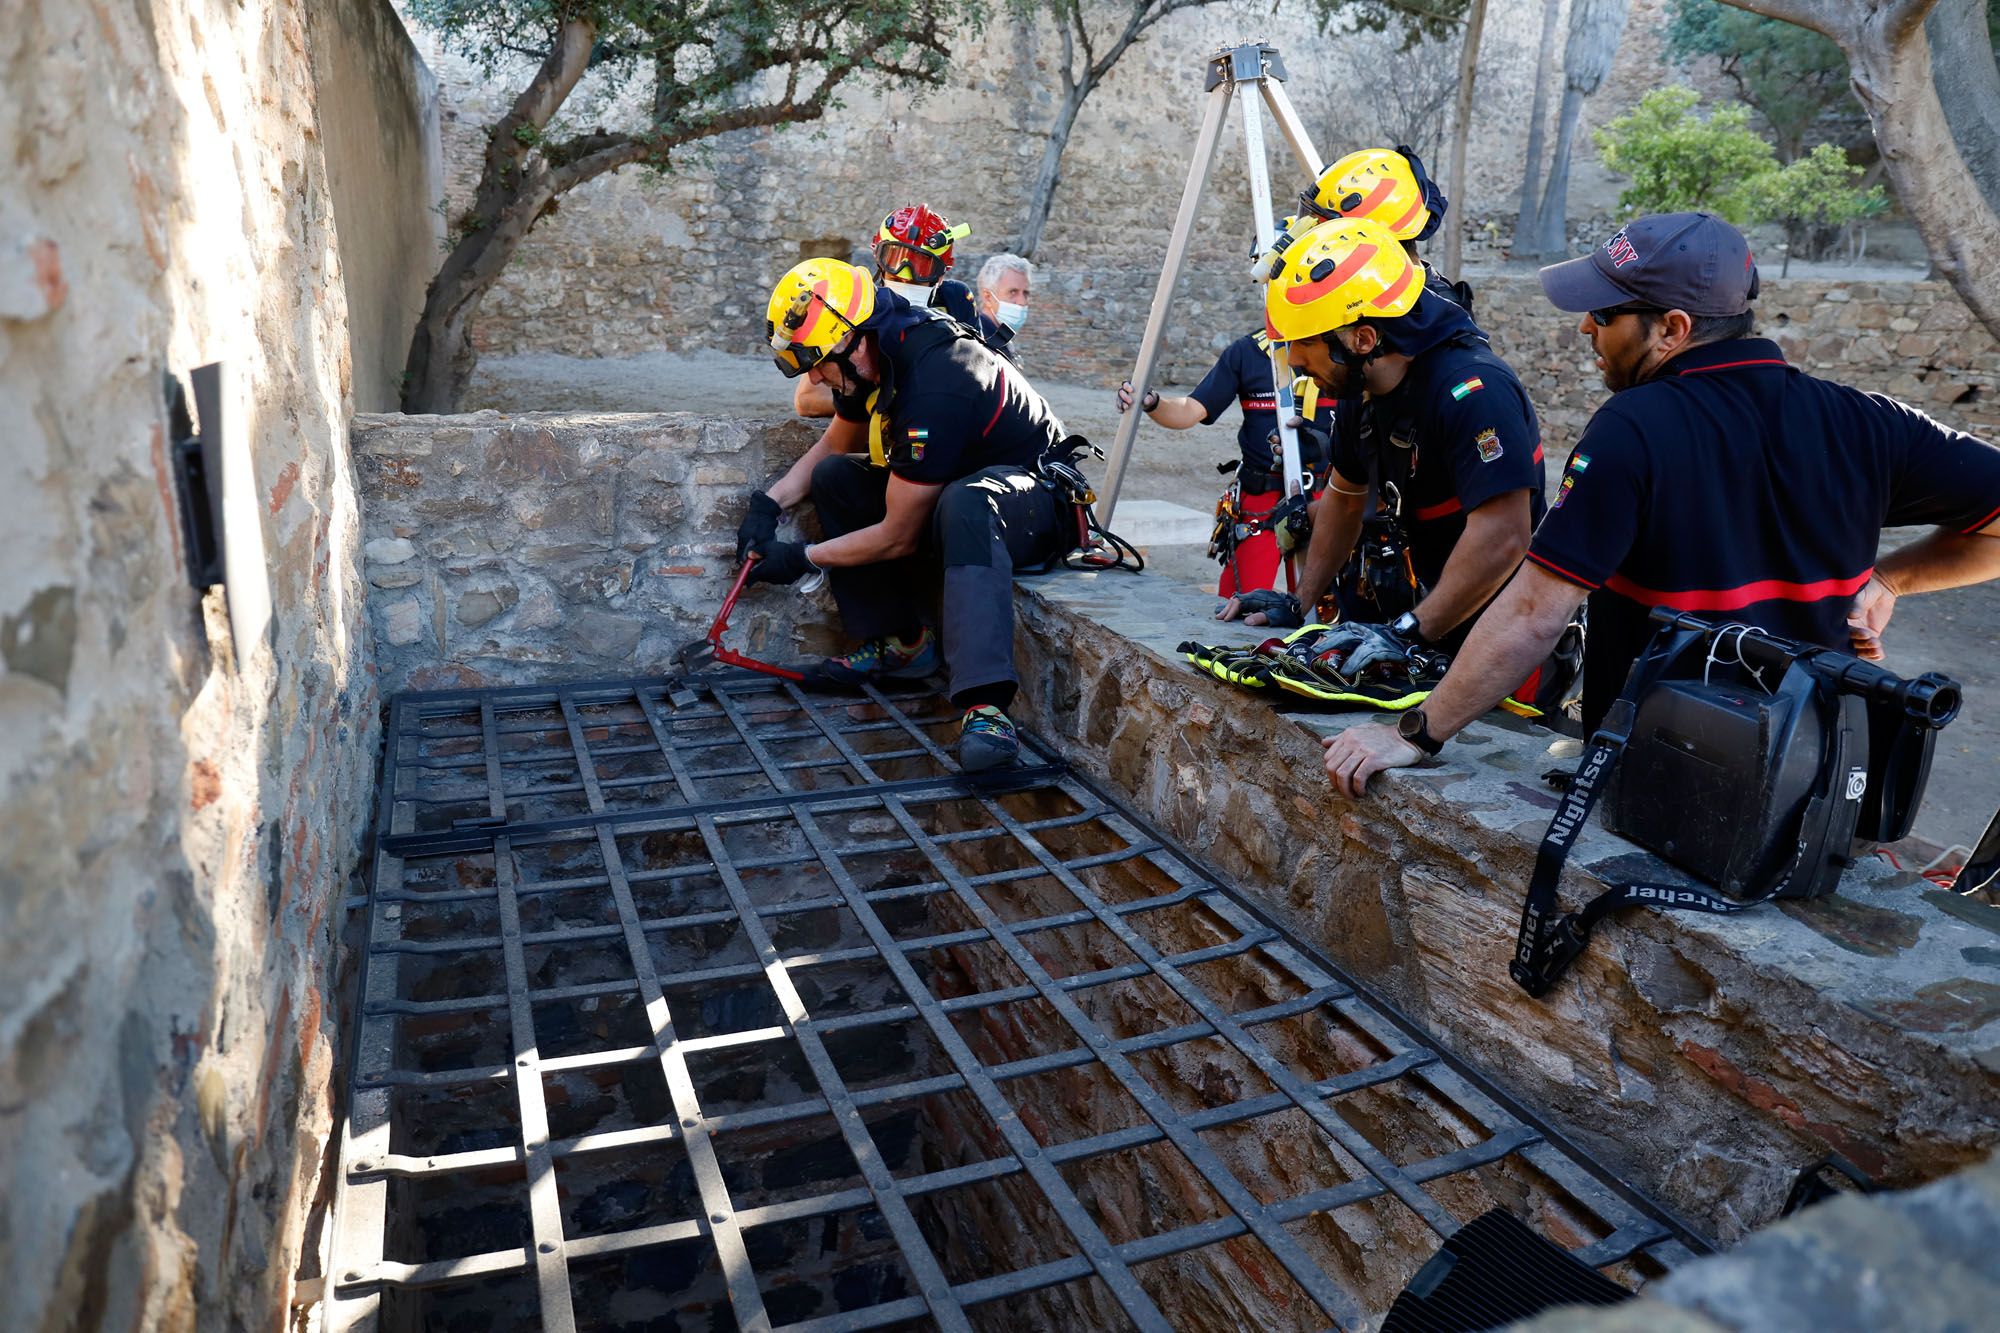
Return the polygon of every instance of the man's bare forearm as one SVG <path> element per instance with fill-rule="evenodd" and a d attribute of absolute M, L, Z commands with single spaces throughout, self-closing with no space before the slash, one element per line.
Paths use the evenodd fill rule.
<path fill-rule="evenodd" d="M 1521 491 L 1491 499 L 1467 516 L 1467 522 L 1430 594 L 1415 609 L 1425 638 L 1436 641 L 1479 611 L 1505 584 L 1519 566 L 1531 536 L 1532 526 L 1527 492 Z"/>
<path fill-rule="evenodd" d="M 1875 567 L 1875 577 L 1898 596 L 1943 590 L 2000 579 L 2000 524 L 1972 534 L 1960 534 L 1938 529 L 1884 556 Z"/>

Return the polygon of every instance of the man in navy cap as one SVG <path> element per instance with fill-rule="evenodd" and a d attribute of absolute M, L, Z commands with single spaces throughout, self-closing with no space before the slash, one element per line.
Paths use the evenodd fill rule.
<path fill-rule="evenodd" d="M 1651 633 L 1647 617 L 1656 605 L 1760 627 L 1773 633 L 1876 658 L 1897 597 L 2000 578 L 2000 450 L 1896 401 L 1805 375 L 1787 364 L 1777 344 L 1750 336 L 1758 276 L 1742 234 L 1709 213 L 1642 216 L 1591 254 L 1540 270 L 1545 293 L 1560 310 L 1578 312 L 1611 397 L 1594 415 L 1570 456 L 1558 491 L 1520 569 L 1479 624 L 1424 707 L 1404 714 L 1398 727 L 1358 726 L 1328 740 L 1324 764 L 1337 789 L 1359 797 L 1373 772 L 1417 762 L 1494 704 L 1551 646 L 1584 596 L 1590 598 L 1584 701 L 1586 732 L 1602 719 Z M 1877 561 L 1882 528 L 1926 524 L 1934 531 Z"/>

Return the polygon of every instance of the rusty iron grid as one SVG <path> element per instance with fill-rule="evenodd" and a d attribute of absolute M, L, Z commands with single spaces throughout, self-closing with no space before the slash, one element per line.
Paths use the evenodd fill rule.
<path fill-rule="evenodd" d="M 1127 808 L 1027 736 L 1022 766 L 985 781 L 958 774 L 948 748 L 958 715 L 927 690 L 830 697 L 749 673 L 709 678 L 692 706 L 677 680 L 401 694 L 391 702 L 326 1287 L 330 1329 L 383 1327 L 384 1297 L 513 1278 L 531 1282 L 537 1308 L 517 1310 L 519 1327 L 576 1329 L 575 1267 L 665 1247 L 703 1247 L 737 1328 L 851 1330 L 907 1323 L 965 1330 L 970 1309 L 1054 1286 L 1095 1281 L 1139 1329 L 1172 1327 L 1136 1271 L 1144 1264 L 1245 1237 L 1260 1244 L 1335 1328 L 1361 1327 L 1370 1313 L 1308 1254 L 1293 1225 L 1313 1214 L 1393 1199 L 1441 1239 L 1459 1224 L 1426 1184 L 1507 1161 L 1524 1163 L 1598 1225 L 1577 1257 L 1600 1269 L 1638 1257 L 1667 1269 L 1708 1248 L 1700 1237 L 1604 1171 L 1372 994 L 1285 933 Z M 794 1321 L 773 1310 L 760 1229 L 859 1214 L 902 1262 L 903 1281 Z M 913 1204 L 996 1180 L 1028 1185 L 1060 1228 L 1063 1257 L 966 1281 L 949 1277 Z M 1062 1168 L 1155 1144 L 1173 1150 L 1223 1204 L 1220 1216 L 1115 1243 Z M 627 1227 L 566 1225 L 561 1178 L 575 1163 L 671 1152 L 689 1190 L 688 1216 Z M 1202 1134 L 1283 1112 L 1303 1114 L 1344 1168 L 1346 1179 L 1265 1203 Z M 727 1150 L 734 1134 L 829 1121 L 856 1183 L 775 1200 L 733 1188 Z M 987 1160 L 900 1175 L 877 1142 L 868 1113 L 947 1093 L 968 1096 L 1000 1150 Z M 1144 1114 L 1138 1124 L 1070 1142 L 1045 1142 L 1005 1089 L 1020 1080 L 1085 1066 L 1102 1071 Z M 1401 1164 L 1339 1113 L 1344 1095 L 1413 1085 L 1456 1110 L 1473 1142 Z M 545 1079 L 656 1070 L 666 1097 L 622 1129 L 554 1134 Z M 1267 1091 L 1188 1111 L 1150 1082 L 1134 1058 L 1193 1042 L 1219 1042 L 1266 1081 Z M 500 1180 L 518 1197 L 517 1244 L 451 1246 L 452 1227 L 413 1220 L 413 1193 Z M 1317 1014 L 1363 1036 L 1379 1057 L 1329 1078 L 1304 1078 L 1258 1038 L 1266 1024 Z M 947 1068 L 857 1087 L 833 1046 L 905 1024 L 927 1034 Z M 1032 1002 L 1068 1034 L 1055 1049 L 984 1065 L 954 1020 Z M 1115 1037 L 1078 1000 L 1099 987 L 1161 982 L 1192 1019 L 1161 1030 Z M 792 1060 L 797 1092 L 746 1105 L 705 1093 L 696 1066 L 722 1052 Z M 967 947 L 993 950 L 1019 982 L 968 994 L 935 995 L 918 960 Z M 1200 968 L 1224 959 L 1254 960 L 1295 993 L 1240 1013 L 1200 984 Z M 510 1113 L 414 1152 L 401 1144 L 438 1100 L 500 1093 Z M 1126 961 L 1057 977 L 1030 945 L 1038 934 L 1085 929 L 1116 942 Z M 1075 909 L 1010 921 L 982 891 L 1028 881 L 1057 884 Z M 654 943 L 706 932 L 741 942 L 733 961 L 661 971 Z M 881 969 L 884 1001 L 852 1010 L 832 1003 L 810 978 L 848 965 Z M 1198 908 L 1222 938 L 1163 954 L 1147 922 L 1173 908 Z M 1160 891 L 1113 901 L 1093 884 L 1097 869 L 1144 864 Z M 625 1031 L 580 1034 L 537 1014 L 551 1010 L 629 1013 Z M 796 938 L 795 923 L 838 913 L 854 927 L 833 948 Z M 758 996 L 753 1016 L 714 1015 L 698 993 L 720 985 Z M 907 934 L 908 907 L 949 903 L 962 929 Z M 563 949 L 617 974 L 570 981 L 544 974 Z M 972 874 L 952 851 L 981 842 L 1013 864 Z M 889 882 L 854 869 L 892 855 L 923 868 Z M 1049 845 L 1088 831 L 1100 849 L 1066 857 Z M 1022 794 L 1054 798 L 1061 814 L 1023 814 Z M 445 968 L 407 995 L 407 969 Z M 453 1252 L 408 1258 L 424 1225 L 423 1242 Z M 414 1046 L 442 1031 L 453 1038 L 423 1057 Z"/>

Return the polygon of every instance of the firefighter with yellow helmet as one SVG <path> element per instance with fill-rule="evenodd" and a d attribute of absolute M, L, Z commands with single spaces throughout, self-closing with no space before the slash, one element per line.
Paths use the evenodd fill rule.
<path fill-rule="evenodd" d="M 1476 616 L 1517 568 L 1544 507 L 1542 449 L 1536 415 L 1515 373 L 1489 346 L 1465 309 L 1427 286 L 1424 272 L 1392 229 L 1371 218 L 1336 218 L 1321 223 L 1290 241 L 1266 290 L 1267 333 L 1286 343 L 1290 368 L 1314 381 L 1322 397 L 1336 402 L 1330 480 L 1317 512 L 1296 598 L 1272 591 L 1238 599 L 1226 612 L 1261 613 L 1270 623 L 1294 625 L 1324 595 L 1362 537 L 1371 492 L 1382 521 L 1399 530 L 1411 604 L 1395 614 L 1343 603 L 1343 619 L 1373 652 L 1400 651 L 1411 646 L 1455 650 Z"/>
<path fill-rule="evenodd" d="M 787 583 L 824 569 L 846 628 L 861 645 L 815 666 L 812 676 L 832 686 L 921 679 L 947 668 L 950 697 L 963 712 L 959 745 L 960 766 L 970 772 L 1011 763 L 1019 748 L 1006 710 L 1016 692 L 1012 617 L 1014 572 L 1049 565 L 1079 544 L 1075 508 L 1040 476 L 1045 461 L 1067 461 L 1067 430 L 1040 394 L 968 326 L 876 283 L 866 269 L 823 257 L 798 264 L 778 281 L 768 303 L 765 333 L 775 361 L 787 377 L 808 379 L 831 389 L 836 414 L 814 446 L 767 489 L 753 493 L 738 533 L 738 555 L 756 554 L 751 581 Z M 776 539 L 781 513 L 811 497 L 825 538 L 813 544 Z M 942 636 L 921 618 L 919 596 L 927 565 L 943 565 Z"/>

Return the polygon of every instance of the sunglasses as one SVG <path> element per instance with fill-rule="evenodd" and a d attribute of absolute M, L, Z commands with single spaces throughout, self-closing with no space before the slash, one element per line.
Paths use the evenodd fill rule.
<path fill-rule="evenodd" d="M 1630 314 L 1658 313 L 1660 308 L 1641 304 L 1629 304 L 1597 310 L 1591 310 L 1587 312 L 1594 324 L 1601 328 L 1606 328 L 1621 315 Z"/>

